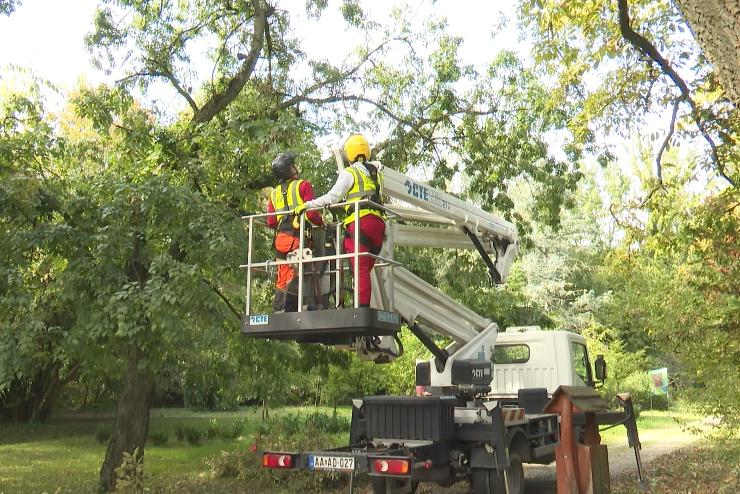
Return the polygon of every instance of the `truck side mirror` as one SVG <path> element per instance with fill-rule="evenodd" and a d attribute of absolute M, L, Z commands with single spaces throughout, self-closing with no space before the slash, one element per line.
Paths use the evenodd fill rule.
<path fill-rule="evenodd" d="M 596 380 L 600 382 L 604 382 L 607 377 L 607 365 L 603 355 L 598 355 L 594 363 L 595 372 Z"/>

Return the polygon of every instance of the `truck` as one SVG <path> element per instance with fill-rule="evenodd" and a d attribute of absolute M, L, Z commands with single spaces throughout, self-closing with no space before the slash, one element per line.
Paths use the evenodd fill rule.
<path fill-rule="evenodd" d="M 350 491 L 356 474 L 368 474 L 374 493 L 413 492 L 422 481 L 447 486 L 468 479 L 473 493 L 524 493 L 523 463 L 551 464 L 560 441 L 559 414 L 545 412 L 548 401 L 559 386 L 595 387 L 606 378 L 606 363 L 601 355 L 592 362 L 583 336 L 572 332 L 544 330 L 533 326 L 500 328 L 494 321 L 478 314 L 412 273 L 394 258 L 394 250 L 410 246 L 476 250 L 486 267 L 492 284 L 505 283 L 518 250 L 518 234 L 513 224 L 479 207 L 390 168 L 382 167 L 384 195 L 391 200 L 374 206 L 385 211 L 387 219 L 386 238 L 380 253 L 340 252 L 341 222 L 336 220 L 313 232 L 311 244 L 305 238 L 311 227 L 300 217 L 300 248 L 285 260 L 257 259 L 258 228 L 263 228 L 268 214 L 245 215 L 249 241 L 246 264 L 247 292 L 241 332 L 246 337 L 326 344 L 357 352 L 360 358 L 378 363 L 390 362 L 403 352 L 398 333 L 405 324 L 433 355 L 430 359 L 416 363 L 417 396 L 368 396 L 353 400 L 349 444 L 323 451 L 263 451 L 264 468 L 342 471 L 351 475 Z M 283 262 L 295 265 L 298 276 L 298 312 L 272 314 L 256 307 L 251 288 L 259 275 L 271 276 L 271 270 Z M 352 277 L 363 254 L 377 257 L 372 274 L 372 307 L 359 307 L 356 277 Z M 604 414 L 599 423 L 634 423 L 634 414 L 626 408 L 624 413 Z M 431 335 L 445 336 L 451 342 L 442 349 Z M 332 208 L 358 207 L 362 202 L 335 204 Z"/>

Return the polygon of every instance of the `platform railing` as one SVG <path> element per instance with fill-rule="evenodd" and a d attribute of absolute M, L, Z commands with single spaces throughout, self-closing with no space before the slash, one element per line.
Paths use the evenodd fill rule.
<path fill-rule="evenodd" d="M 291 212 L 275 212 L 250 215 L 241 217 L 248 225 L 248 240 L 247 263 L 239 266 L 247 271 L 247 290 L 245 306 L 246 315 L 250 317 L 252 308 L 252 293 L 253 271 L 263 270 L 269 273 L 270 268 L 287 264 L 296 265 L 298 277 L 297 312 L 303 311 L 305 264 L 335 261 L 335 301 L 338 306 L 342 296 L 342 273 L 347 269 L 342 261 L 349 258 L 353 264 L 353 308 L 359 308 L 359 259 L 363 256 L 368 256 L 376 259 L 375 267 L 388 267 L 391 287 L 393 283 L 393 267 L 401 265 L 391 258 L 387 258 L 368 252 L 359 252 L 360 244 L 360 234 L 353 235 L 354 247 L 354 253 L 339 253 L 343 251 L 342 232 L 342 222 L 330 223 L 335 225 L 335 254 L 315 257 L 305 257 L 306 223 L 306 214 L 300 214 L 299 219 L 299 246 L 293 259 L 278 260 L 270 259 L 263 261 L 254 262 L 255 227 L 266 227 L 266 219 L 271 216 L 285 215 L 293 217 Z M 367 199 L 358 201 L 337 203 L 326 207 L 307 208 L 306 212 L 327 209 L 343 208 L 351 204 L 354 210 L 354 231 L 359 233 L 359 211 L 362 205 L 371 204 L 376 208 L 384 211 L 386 218 L 386 235 L 391 236 L 391 229 L 388 224 L 398 215 L 386 207 Z"/>

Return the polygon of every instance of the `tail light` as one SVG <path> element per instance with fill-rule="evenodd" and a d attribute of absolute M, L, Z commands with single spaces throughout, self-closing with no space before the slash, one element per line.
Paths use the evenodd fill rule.
<path fill-rule="evenodd" d="M 263 453 L 262 463 L 263 467 L 267 468 L 282 469 L 290 469 L 295 466 L 294 455 L 282 453 Z"/>
<path fill-rule="evenodd" d="M 381 458 L 373 460 L 373 466 L 375 473 L 387 475 L 406 475 L 410 473 L 410 462 L 408 459 L 388 458 Z"/>

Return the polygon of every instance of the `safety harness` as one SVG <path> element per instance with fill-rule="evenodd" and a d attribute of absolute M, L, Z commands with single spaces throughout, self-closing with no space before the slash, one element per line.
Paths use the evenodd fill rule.
<path fill-rule="evenodd" d="M 347 202 L 351 203 L 367 199 L 377 204 L 381 204 L 382 198 L 382 175 L 378 175 L 378 170 L 375 166 L 362 162 L 362 165 L 367 172 L 370 179 L 369 182 L 363 173 L 353 165 L 346 169 L 353 175 L 354 183 L 346 197 Z M 365 203 L 359 209 L 358 214 L 360 218 L 369 214 L 375 215 L 384 220 L 385 216 L 382 210 L 374 204 L 370 203 Z M 343 223 L 345 227 L 345 237 L 352 239 L 352 234 L 347 227 L 355 221 L 354 204 L 349 204 L 344 207 L 347 215 Z M 374 246 L 368 237 L 362 233 L 361 229 L 357 228 L 359 236 L 360 243 L 367 246 L 371 254 L 378 255 L 382 246 Z"/>
<path fill-rule="evenodd" d="M 305 202 L 301 196 L 299 190 L 303 181 L 302 179 L 285 181 L 272 190 L 270 198 L 275 212 L 280 213 L 276 216 L 277 226 L 273 240 L 273 248 L 277 259 L 286 259 L 287 253 L 280 252 L 276 247 L 277 233 L 291 233 L 296 242 L 288 252 L 294 250 L 298 245 L 299 232 L 293 225 L 293 221 L 286 221 L 287 218 L 294 216 L 288 213 Z"/>
<path fill-rule="evenodd" d="M 278 225 L 276 231 L 287 231 L 294 230 L 291 221 L 284 221 L 289 215 L 288 213 L 305 202 L 299 192 L 300 186 L 304 181 L 300 179 L 296 180 L 290 180 L 283 182 L 271 192 L 271 201 L 276 212 L 279 213 L 276 217 Z"/>

